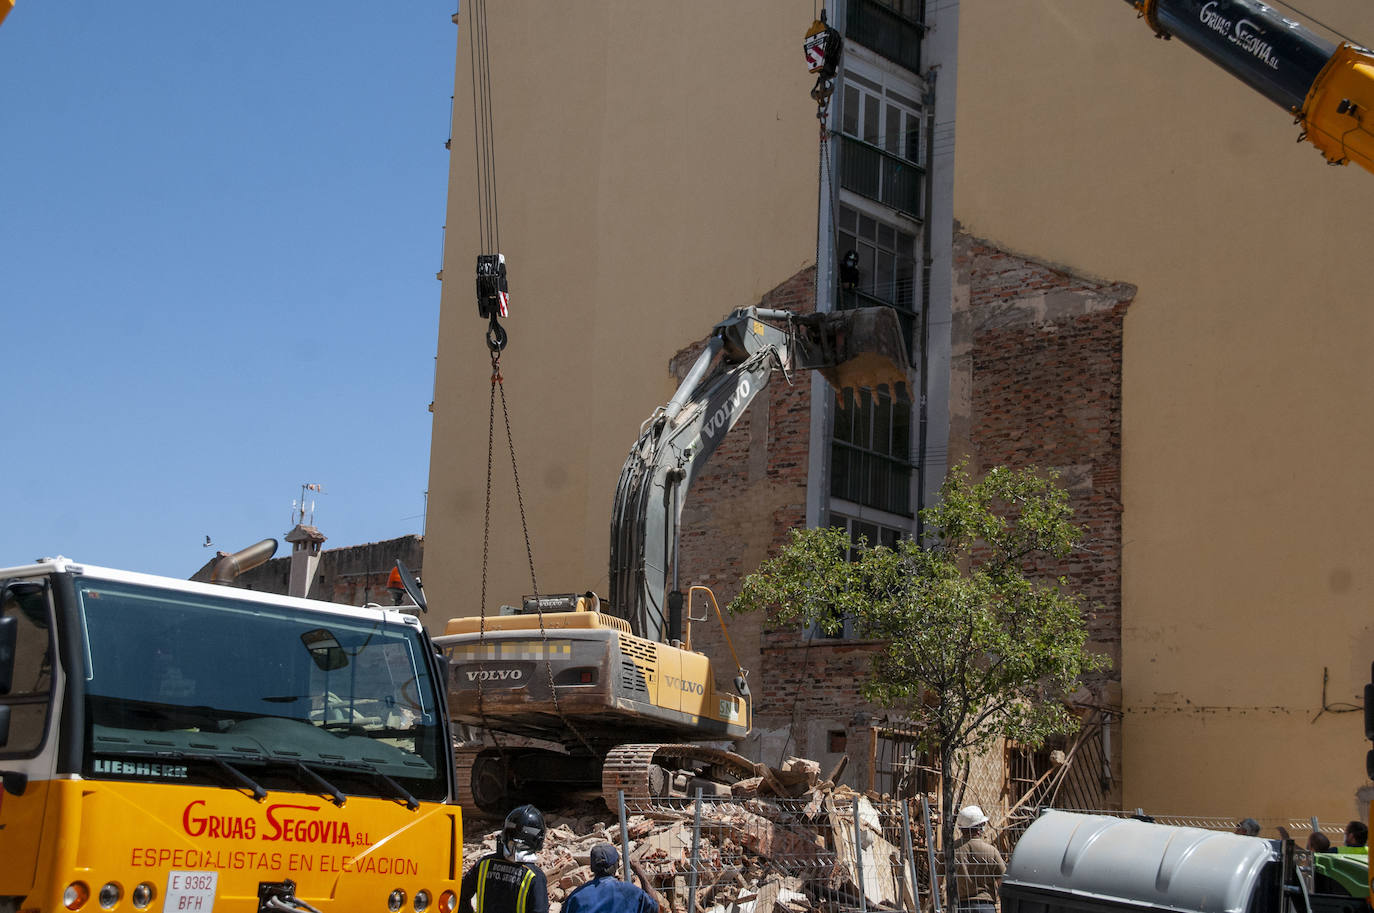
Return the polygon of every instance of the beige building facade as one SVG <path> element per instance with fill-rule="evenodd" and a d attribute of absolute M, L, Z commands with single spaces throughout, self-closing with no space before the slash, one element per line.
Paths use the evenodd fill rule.
<path fill-rule="evenodd" d="M 1111 720 L 1101 737 L 1105 783 L 1124 806 L 1158 813 L 1337 820 L 1361 815 L 1365 745 L 1358 707 L 1374 648 L 1366 507 L 1374 495 L 1362 462 L 1374 439 L 1363 372 L 1373 320 L 1362 293 L 1362 229 L 1374 175 L 1326 167 L 1289 116 L 1178 42 L 1158 42 L 1124 2 L 1103 0 L 970 1 L 909 4 L 926 26 L 919 79 L 879 54 L 847 51 L 857 119 L 843 123 L 838 97 L 832 126 L 852 139 L 881 147 L 889 133 L 864 131 L 890 110 L 933 115 L 923 134 L 933 210 L 916 221 L 891 220 L 917 238 L 932 266 L 920 311 L 933 339 L 922 365 L 930 381 L 928 488 L 949 461 L 1033 459 L 1066 469 L 1115 533 L 1109 570 L 1090 563 L 1081 570 L 1101 581 L 1111 623 L 1093 631 L 1119 662 L 1098 698 Z M 510 267 L 510 336 L 497 389 L 474 301 L 473 262 L 479 248 L 470 33 L 460 20 L 424 582 L 438 618 L 495 610 L 537 589 L 606 592 L 609 518 L 619 468 L 644 419 L 673 393 L 670 361 L 732 309 L 811 281 L 819 261 L 823 308 L 837 251 L 817 243 L 817 219 L 882 218 L 882 212 L 836 187 L 819 195 L 815 109 L 800 40 L 813 8 L 784 1 L 663 5 L 494 3 L 488 11 L 500 248 Z M 834 409 L 819 383 L 810 397 L 800 494 L 719 562 L 702 546 L 688 560 L 729 587 L 786 519 L 900 528 L 893 515 L 836 498 L 827 443 Z M 1091 414 L 1059 402 L 1042 420 L 1020 411 L 1012 420 L 996 418 L 1002 379 L 1013 382 L 1015 360 L 1094 318 L 1109 406 Z M 809 712 L 779 691 L 757 742 L 763 752 L 853 743 L 852 721 Z M 864 644 L 790 645 L 746 629 L 741 636 L 765 668 L 770 662 L 795 674 L 819 657 L 840 669 Z M 754 409 L 736 444 L 744 477 L 778 450 L 768 431 L 794 415 L 794 397 Z M 1007 329 L 998 284 L 1011 274 L 1041 278 L 1013 293 L 1025 326 L 1001 360 L 979 353 Z M 1374 14 L 1353 0 L 1313 0 L 1304 9 L 1356 36 L 1374 39 Z M 690 518 L 723 525 L 744 503 L 724 465 Z M 500 396 L 495 401 L 490 536 L 485 536 L 488 433 L 493 394 L 505 393 L 523 503 L 515 503 Z M 1060 448 L 1034 446 L 1073 416 L 1109 443 L 1057 458 Z M 522 506 L 537 574 L 532 580 L 520 526 Z"/>
<path fill-rule="evenodd" d="M 1367 366 L 1374 319 L 1360 265 L 1369 247 L 1374 175 L 1326 166 L 1280 109 L 1177 41 L 1159 42 L 1124 3 L 1077 0 L 961 3 L 955 209 L 966 230 L 1003 246 L 1139 288 L 1124 322 L 1122 687 L 1124 804 L 1153 812 L 1267 818 L 1316 815 L 1331 823 L 1366 815 L 1365 743 L 1358 708 L 1374 654 L 1369 512 L 1374 486 L 1366 465 L 1374 440 Z M 1303 12 L 1364 41 L 1374 41 L 1374 9 L 1353 0 L 1313 0 Z"/>
<path fill-rule="evenodd" d="M 500 242 L 510 276 L 509 346 L 501 356 L 489 535 L 486 466 L 492 369 L 474 299 L 473 264 L 482 236 L 473 94 L 468 19 L 461 16 L 426 547 L 426 586 L 438 617 L 496 611 L 532 592 L 607 591 L 611 504 L 624 458 L 651 412 L 669 399 L 692 350 L 729 311 L 761 303 L 804 311 L 837 307 L 840 248 L 857 251 L 863 279 L 850 296 L 876 297 L 903 309 L 913 358 L 923 355 L 933 392 L 923 447 L 915 395 L 890 409 L 900 420 L 882 424 L 883 447 L 853 445 L 850 469 L 834 469 L 834 395 L 808 375 L 776 379 L 723 444 L 687 499 L 681 565 L 687 582 L 711 582 L 722 602 L 793 525 L 842 522 L 874 540 L 912 532 L 916 505 L 942 479 L 947 450 L 952 148 L 932 126 L 953 117 L 957 7 L 906 0 L 861 0 L 828 4 L 830 21 L 850 34 L 828 120 L 833 132 L 822 163 L 817 110 L 802 45 L 816 8 L 783 1 L 658 5 L 599 3 L 564 9 L 533 2 L 491 4 L 487 9 Z M 761 703 L 752 751 L 800 753 L 829 760 L 870 741 L 869 716 L 857 707 L 851 671 L 845 687 L 801 690 L 826 705 L 815 712 L 766 680 L 767 666 L 794 667 L 799 656 L 868 656 L 850 643 L 809 647 L 796 632 L 780 647 L 764 636 L 760 618 L 737 622 L 736 638 Z M 529 569 L 506 445 L 501 393 L 506 396 L 537 580 Z M 859 482 L 859 463 L 883 466 L 882 498 Z M 941 314 L 918 345 L 917 314 Z"/>
<path fill-rule="evenodd" d="M 642 422 L 674 392 L 668 360 L 734 308 L 747 305 L 815 260 L 817 127 L 800 45 L 812 9 L 784 2 L 669 4 L 605 3 L 561 5 L 529 0 L 488 4 L 488 26 L 501 250 L 508 263 L 510 292 L 509 341 L 501 363 L 540 592 L 606 591 L 611 507 L 617 476 Z M 481 585 L 491 363 L 475 305 L 473 271 L 479 245 L 469 23 L 458 16 L 458 58 L 427 533 L 431 561 L 426 584 L 459 614 L 476 614 Z M 498 402 L 488 604 L 515 603 L 532 589 Z"/>

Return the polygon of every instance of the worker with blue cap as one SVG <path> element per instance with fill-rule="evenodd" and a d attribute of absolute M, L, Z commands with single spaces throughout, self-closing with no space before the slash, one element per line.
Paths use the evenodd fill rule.
<path fill-rule="evenodd" d="M 615 847 L 607 842 L 593 846 L 590 852 L 590 863 L 593 879 L 575 889 L 565 900 L 562 907 L 563 913 L 657 913 L 658 905 L 651 896 L 642 889 L 628 882 L 618 880 L 615 876 L 619 863 L 619 855 Z"/>

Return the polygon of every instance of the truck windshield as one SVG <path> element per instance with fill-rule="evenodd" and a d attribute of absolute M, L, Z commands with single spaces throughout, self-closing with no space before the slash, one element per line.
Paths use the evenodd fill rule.
<path fill-rule="evenodd" d="M 348 614 L 304 611 L 238 598 L 229 590 L 221 597 L 78 577 L 76 588 L 85 638 L 85 775 L 89 777 L 212 783 L 247 789 L 278 789 L 327 794 L 342 802 L 348 794 L 405 799 L 444 799 L 447 785 L 442 753 L 447 747 L 421 635 L 408 626 Z"/>

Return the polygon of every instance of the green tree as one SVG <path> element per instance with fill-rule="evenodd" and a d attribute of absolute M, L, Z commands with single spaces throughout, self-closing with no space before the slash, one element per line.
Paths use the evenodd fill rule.
<path fill-rule="evenodd" d="M 924 747 L 939 759 L 942 782 L 942 831 L 946 872 L 953 871 L 954 812 L 961 804 L 970 760 L 1003 736 L 1037 746 L 1048 736 L 1077 726 L 1064 701 L 1084 673 L 1107 667 L 1107 657 L 1088 651 L 1083 599 L 1071 590 L 1067 580 L 1044 570 L 1070 555 L 1082 535 L 1056 474 L 996 467 L 975 483 L 962 463 L 950 470 L 937 504 L 921 513 L 930 541 L 901 540 L 894 549 L 851 543 L 842 529 L 793 530 L 789 544 L 746 579 L 731 611 L 774 611 L 778 620 L 837 632 L 848 618 L 858 636 L 882 641 L 862 690 L 865 699 L 907 715 L 924 735 Z M 947 883 L 951 910 L 958 905 L 952 878 Z"/>

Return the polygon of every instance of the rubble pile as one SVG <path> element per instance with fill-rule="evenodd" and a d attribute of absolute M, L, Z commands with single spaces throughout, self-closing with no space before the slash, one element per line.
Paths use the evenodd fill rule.
<path fill-rule="evenodd" d="M 629 868 L 634 880 L 655 896 L 663 913 L 809 913 L 839 904 L 858 907 L 860 884 L 867 910 L 916 911 L 908 861 L 900 844 L 900 821 L 885 820 L 870 798 L 820 777 L 819 766 L 810 760 L 791 758 L 780 769 L 758 764 L 757 776 L 734 784 L 731 795 L 703 803 L 697 850 L 693 857 L 694 804 L 628 810 Z M 546 839 L 538 860 L 547 877 L 551 910 L 556 911 L 571 891 L 592 878 L 588 854 L 598 842 L 621 846 L 620 821 L 597 800 L 548 813 Z M 465 827 L 464 866 L 469 867 L 496 850 L 500 823 L 473 818 Z M 695 875 L 695 911 L 687 910 Z M 855 854 L 857 824 L 862 852 Z"/>

